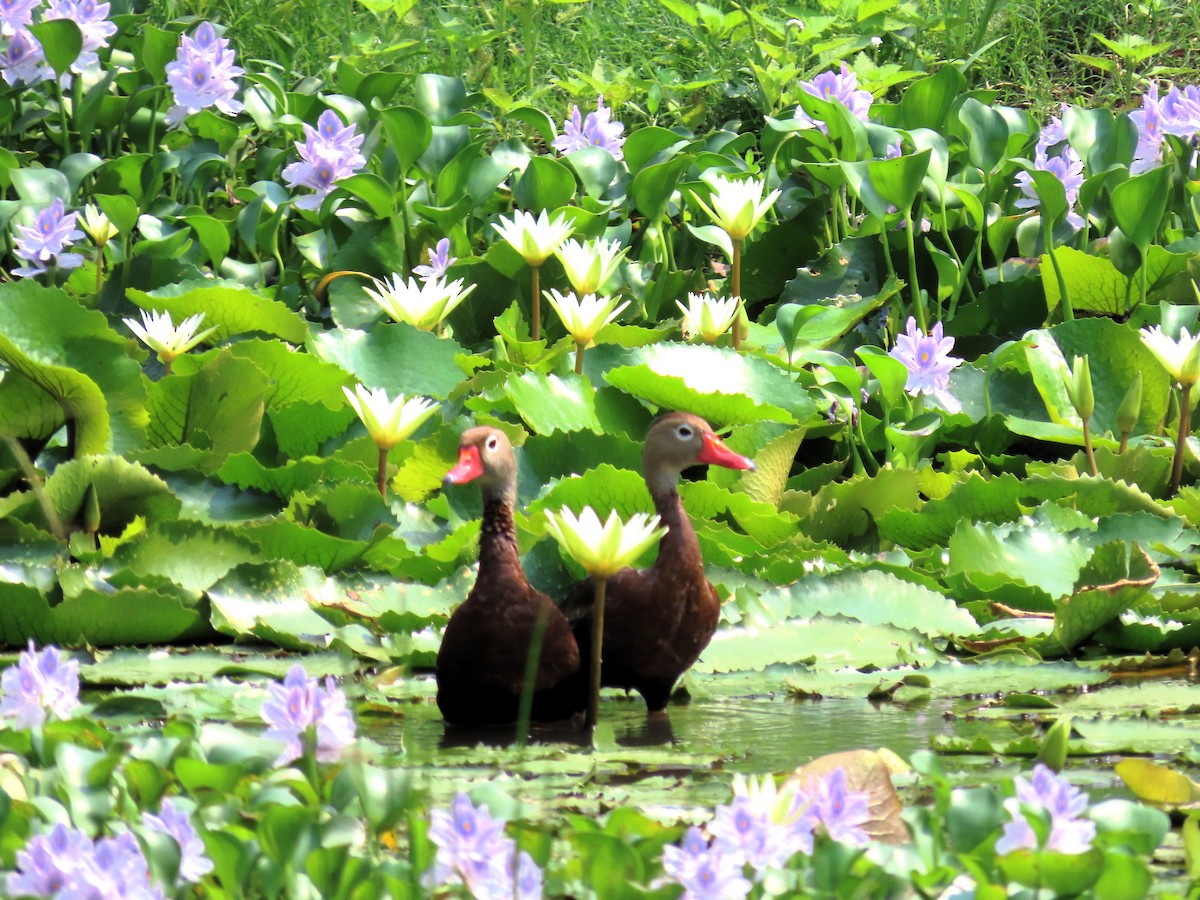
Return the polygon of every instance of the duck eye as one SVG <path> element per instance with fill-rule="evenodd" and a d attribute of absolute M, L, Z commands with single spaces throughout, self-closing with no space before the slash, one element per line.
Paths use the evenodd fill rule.
<path fill-rule="evenodd" d="M 687 425 L 679 425 L 676 431 L 678 437 L 685 440 L 692 438 L 694 433 L 692 428 Z"/>
<path fill-rule="evenodd" d="M 499 444 L 498 437 L 492 436 L 485 441 L 485 448 L 489 451 L 497 451 Z"/>

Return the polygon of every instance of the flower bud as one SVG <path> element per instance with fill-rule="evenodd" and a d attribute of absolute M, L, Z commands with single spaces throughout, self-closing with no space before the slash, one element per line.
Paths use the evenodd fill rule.
<path fill-rule="evenodd" d="M 1095 407 L 1094 394 L 1090 372 L 1088 357 L 1074 357 L 1073 370 L 1063 374 L 1064 380 L 1071 403 L 1082 419 L 1087 420 L 1091 418 Z"/>
<path fill-rule="evenodd" d="M 1141 371 L 1137 371 L 1129 386 L 1117 412 L 1116 420 L 1119 433 L 1124 435 L 1132 433 L 1140 416 L 1142 401 L 1142 390 L 1143 380 Z"/>

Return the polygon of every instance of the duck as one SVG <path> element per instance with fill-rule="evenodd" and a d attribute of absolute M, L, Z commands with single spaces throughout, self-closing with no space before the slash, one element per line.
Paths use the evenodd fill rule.
<path fill-rule="evenodd" d="M 516 499 L 517 467 L 512 444 L 503 431 L 488 426 L 467 429 L 461 437 L 457 464 L 443 477 L 444 486 L 478 482 L 483 497 L 478 576 L 465 601 L 455 609 L 446 626 L 436 661 L 437 704 L 447 724 L 458 726 L 504 725 L 516 722 L 531 643 L 539 618 L 545 623 L 534 688 L 531 717 L 536 723 L 568 719 L 586 707 L 586 692 L 578 646 L 566 618 L 550 597 L 530 585 L 521 562 L 513 516 Z"/>
<path fill-rule="evenodd" d="M 643 450 L 643 474 L 656 511 L 668 533 L 661 539 L 657 560 L 647 569 L 623 568 L 607 582 L 602 655 L 601 685 L 635 690 L 645 699 L 648 714 L 664 712 L 677 680 L 694 664 L 715 633 L 720 613 L 720 600 L 714 587 L 706 578 L 697 537 L 679 495 L 678 484 L 682 471 L 698 464 L 714 464 L 737 470 L 755 470 L 754 461 L 729 449 L 704 419 L 685 412 L 667 412 L 650 424 Z M 585 679 L 591 666 L 593 581 L 589 578 L 576 585 L 563 605 L 579 647 L 585 648 Z"/>

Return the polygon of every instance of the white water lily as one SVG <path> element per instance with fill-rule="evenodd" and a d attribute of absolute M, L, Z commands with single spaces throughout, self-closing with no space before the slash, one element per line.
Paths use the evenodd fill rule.
<path fill-rule="evenodd" d="M 628 251 L 617 242 L 598 239 L 583 243 L 573 239 L 565 241 L 555 252 L 574 290 L 579 295 L 598 293 L 614 274 Z"/>
<path fill-rule="evenodd" d="M 368 390 L 363 384 L 357 384 L 353 391 L 343 386 L 345 395 L 376 445 L 382 450 L 390 449 L 410 437 L 441 405 L 421 397 L 406 398 L 403 394 L 390 398 L 385 389 Z"/>
<path fill-rule="evenodd" d="M 421 330 L 432 331 L 476 288 L 475 284 L 465 287 L 462 279 L 450 281 L 444 278 L 432 278 L 424 282 L 410 277 L 406 283 L 399 274 L 394 274 L 391 283 L 386 279 L 374 279 L 375 289 L 365 288 L 369 296 L 395 321 L 408 323 Z"/>
<path fill-rule="evenodd" d="M 683 315 L 681 326 L 685 336 L 690 337 L 698 335 L 708 344 L 714 344 L 718 338 L 728 330 L 737 318 L 741 302 L 740 298 L 715 298 L 707 293 L 689 293 L 687 307 L 677 299 L 676 303 Z"/>
<path fill-rule="evenodd" d="M 596 579 L 608 579 L 635 560 L 667 532 L 657 515 L 634 513 L 628 521 L 623 522 L 614 509 L 603 524 L 593 508 L 586 506 L 577 518 L 565 505 L 559 513 L 546 513 L 548 530 L 567 553 Z"/>
<path fill-rule="evenodd" d="M 89 236 L 97 246 L 102 247 L 119 234 L 115 226 L 95 204 L 86 204 L 80 223 L 82 228 Z"/>
<path fill-rule="evenodd" d="M 545 296 L 557 312 L 565 327 L 577 344 L 585 347 L 592 342 L 599 331 L 613 320 L 629 305 L 629 300 L 618 304 L 618 298 L 603 298 L 589 293 L 580 298 L 572 291 L 564 295 L 553 289 L 545 292 Z"/>
<path fill-rule="evenodd" d="M 511 219 L 502 218 L 492 226 L 522 257 L 529 266 L 540 267 L 574 231 L 574 224 L 567 221 L 564 215 L 558 214 L 552 220 L 544 209 L 536 219 L 530 212 L 517 210 L 513 212 Z"/>
<path fill-rule="evenodd" d="M 1156 357 L 1176 382 L 1183 386 L 1194 386 L 1200 379 L 1200 331 L 1193 337 L 1186 328 L 1182 328 L 1178 340 L 1171 338 L 1163 331 L 1161 325 L 1140 329 L 1141 340 Z"/>
<path fill-rule="evenodd" d="M 218 329 L 214 326 L 196 334 L 204 318 L 204 313 L 198 313 L 185 319 L 177 325 L 173 323 L 170 313 L 141 310 L 141 324 L 136 319 L 126 318 L 122 320 L 140 340 L 156 353 L 168 372 L 172 361 L 197 345 Z"/>
<path fill-rule="evenodd" d="M 750 234 L 780 195 L 780 190 L 771 191 L 764 199 L 765 180 L 749 179 L 730 179 L 718 174 L 710 177 L 706 173 L 702 178 L 712 189 L 708 204 L 694 191 L 693 196 L 719 227 L 727 233 L 732 240 L 740 241 Z"/>

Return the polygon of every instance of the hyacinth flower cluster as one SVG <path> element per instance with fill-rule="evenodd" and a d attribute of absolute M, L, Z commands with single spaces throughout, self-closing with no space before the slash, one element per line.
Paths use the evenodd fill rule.
<path fill-rule="evenodd" d="M 346 746 L 355 739 L 356 726 L 343 692 L 335 686 L 332 677 L 327 677 L 322 688 L 316 679 L 308 678 L 304 667 L 298 664 L 292 667 L 282 683 L 272 684 L 268 690 L 269 695 L 259 713 L 269 727 L 264 737 L 282 742 L 285 746 L 275 763 L 279 767 L 301 757 L 310 742 L 318 762 L 337 762 Z"/>
<path fill-rule="evenodd" d="M 308 188 L 315 193 L 296 199 L 296 206 L 302 209 L 317 210 L 328 194 L 334 189 L 336 182 L 361 170 L 366 162 L 360 151 L 364 138 L 353 123 L 345 125 L 334 110 L 326 110 L 320 115 L 316 128 L 304 123 L 305 141 L 294 142 L 301 159 L 287 166 L 281 173 L 290 188 Z"/>
<path fill-rule="evenodd" d="M 77 227 L 78 212 L 66 213 L 63 201 L 57 198 L 50 206 L 36 214 L 33 226 L 15 225 L 16 239 L 14 245 L 14 253 L 29 264 L 12 269 L 13 274 L 23 277 L 31 277 L 47 273 L 52 266 L 64 271 L 81 266 L 84 258 L 80 253 L 66 252 L 69 245 L 84 238 L 84 233 Z"/>
<path fill-rule="evenodd" d="M 117 32 L 117 26 L 108 19 L 111 3 L 99 3 L 94 0 L 50 0 L 42 17 L 43 21 L 58 19 L 69 19 L 79 27 L 82 39 L 81 51 L 70 66 L 72 72 L 82 74 L 85 69 L 99 64 L 98 51 L 108 46 L 108 41 Z"/>
<path fill-rule="evenodd" d="M 1038 835 L 1024 811 L 1049 814 L 1050 830 L 1045 839 L 1044 849 L 1066 854 L 1080 854 L 1089 850 L 1096 835 L 1096 823 L 1081 817 L 1088 805 L 1088 796 L 1040 762 L 1035 768 L 1031 780 L 1019 776 L 1014 779 L 1016 797 L 1005 801 L 1005 807 L 1012 819 L 1004 826 L 1003 834 L 996 844 L 996 852 L 1001 855 L 1021 849 L 1039 849 Z"/>
<path fill-rule="evenodd" d="M 8 40 L 8 44 L 0 54 L 0 75 L 9 86 L 23 85 L 31 86 L 54 77 L 54 70 L 48 65 L 39 42 L 29 31 L 21 29 L 16 31 Z"/>
<path fill-rule="evenodd" d="M 711 841 L 696 826 L 689 829 L 680 845 L 664 847 L 663 864 L 667 883 L 677 883 L 685 888 L 683 897 L 692 900 L 732 900 L 746 897 L 755 882 L 762 881 L 770 870 L 783 869 L 796 854 L 812 855 L 816 833 L 851 846 L 864 846 L 870 838 L 863 826 L 870 818 L 867 794 L 850 790 L 845 769 L 839 768 L 809 782 L 805 788 L 789 787 L 778 791 L 770 775 L 758 781 L 735 778 L 733 802 L 717 808 L 709 829 Z"/>
<path fill-rule="evenodd" d="M 1160 99 L 1158 83 L 1152 81 L 1143 96 L 1141 107 L 1129 114 L 1138 129 L 1138 143 L 1130 170 L 1133 175 L 1149 170 L 1162 162 L 1162 147 L 1166 135 L 1174 135 L 1190 142 L 1200 131 L 1200 87 L 1188 85 L 1181 88 L 1172 84 L 1168 89 L 1166 96 Z"/>
<path fill-rule="evenodd" d="M 839 72 L 830 71 L 816 76 L 812 81 L 800 82 L 801 89 L 807 93 L 822 100 L 839 102 L 848 109 L 852 115 L 864 122 L 868 121 L 873 98 L 871 93 L 858 87 L 857 75 L 842 61 Z M 797 107 L 793 117 L 809 126 L 817 128 L 824 133 L 828 133 L 828 127 L 824 122 L 813 118 L 806 113 L 802 107 Z"/>
<path fill-rule="evenodd" d="M 607 151 L 618 161 L 623 160 L 624 128 L 623 123 L 611 120 L 612 110 L 604 106 L 603 95 L 599 95 L 597 102 L 597 108 L 583 117 L 578 105 L 573 106 L 571 115 L 564 123 L 563 134 L 556 136 L 552 142 L 552 146 L 563 154 L 593 146 L 599 147 Z"/>
<path fill-rule="evenodd" d="M 182 35 L 175 59 L 166 68 L 167 82 L 173 93 L 174 103 L 165 116 L 169 128 L 178 127 L 187 116 L 213 106 L 226 115 L 235 115 L 243 109 L 243 104 L 234 98 L 238 88 L 237 79 L 245 70 L 234 64 L 235 54 L 227 39 L 220 37 L 211 23 L 203 21 L 190 36 Z"/>
<path fill-rule="evenodd" d="M 965 360 L 949 355 L 954 345 L 954 338 L 944 336 L 942 323 L 936 323 L 928 335 L 918 328 L 914 317 L 910 316 L 907 321 L 905 333 L 897 336 L 896 343 L 888 355 L 904 364 L 907 370 L 905 390 L 912 396 L 928 395 L 933 397 L 947 412 L 955 413 L 961 410 L 961 405 L 948 390 L 950 373 Z"/>
<path fill-rule="evenodd" d="M 47 834 L 35 835 L 16 856 L 16 870 L 8 874 L 5 884 L 8 896 L 118 900 L 155 900 L 164 896 L 162 889 L 151 882 L 147 860 L 136 838 L 127 830 L 115 836 L 92 839 L 82 832 L 59 823 Z M 166 834 L 177 843 L 180 855 L 175 887 L 197 883 L 215 867 L 186 811 L 170 798 L 162 800 L 159 814 L 146 813 L 143 818 L 144 828 Z"/>
<path fill-rule="evenodd" d="M 470 896 L 479 900 L 539 900 L 543 893 L 543 873 L 526 851 L 517 852 L 515 840 L 504 836 L 504 821 L 492 817 L 486 805 L 475 807 L 465 793 L 457 793 L 449 810 L 432 811 L 428 835 L 437 848 L 434 864 L 421 880 L 428 889 L 462 885 Z"/>
<path fill-rule="evenodd" d="M 1079 192 L 1084 180 L 1082 159 L 1067 141 L 1060 116 L 1053 116 L 1047 126 L 1042 129 L 1035 147 L 1033 168 L 1050 172 L 1063 184 L 1068 209 L 1066 221 L 1073 229 L 1078 230 L 1084 227 L 1085 221 L 1075 208 Z M 1017 172 L 1015 181 L 1023 196 L 1013 203 L 1017 209 L 1039 209 L 1041 203 L 1032 177 L 1028 171 Z"/>
<path fill-rule="evenodd" d="M 0 679 L 0 716 L 14 720 L 17 727 L 27 728 L 43 726 L 48 714 L 60 719 L 67 719 L 79 705 L 79 663 L 74 660 L 63 660 L 57 648 L 49 645 L 38 652 L 31 639 L 27 650 L 20 653 L 17 664 L 6 669 Z"/>

